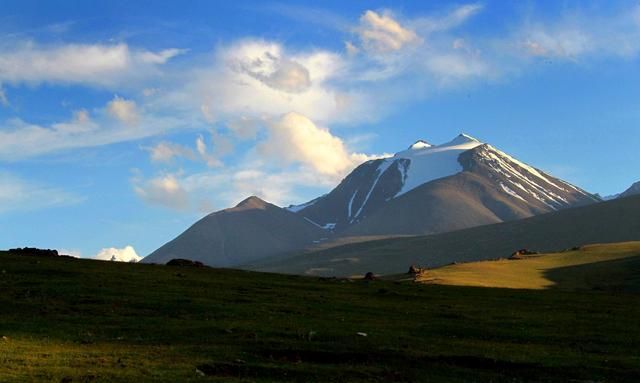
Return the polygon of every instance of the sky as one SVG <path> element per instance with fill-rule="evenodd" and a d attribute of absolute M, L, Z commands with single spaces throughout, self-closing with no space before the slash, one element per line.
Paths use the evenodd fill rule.
<path fill-rule="evenodd" d="M 127 259 L 149 254 L 205 215 L 255 195 L 280 206 L 301 203 L 329 191 L 360 162 L 403 150 L 420 138 L 439 145 L 464 132 L 590 192 L 608 195 L 623 191 L 640 178 L 640 1 L 498 1 L 462 2 L 426 1 L 221 2 L 201 1 L 4 1 L 0 10 L 0 248 L 31 246 L 58 249 L 74 256 L 91 257 L 114 254 Z"/>

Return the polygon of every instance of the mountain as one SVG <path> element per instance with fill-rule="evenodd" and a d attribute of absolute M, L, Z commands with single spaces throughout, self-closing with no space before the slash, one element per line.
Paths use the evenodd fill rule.
<path fill-rule="evenodd" d="M 446 144 L 433 145 L 423 140 L 418 141 L 405 150 L 390 157 L 367 161 L 356 168 L 332 191 L 304 204 L 283 209 L 254 197 L 247 199 L 234 208 L 214 213 L 202 219 L 182 234 L 147 257 L 145 262 L 165 262 L 173 258 L 185 258 L 200 261 L 211 266 L 235 266 L 275 255 L 279 256 L 311 247 L 318 243 L 333 247 L 344 238 L 431 234 L 520 219 L 567 208 L 597 202 L 598 198 L 570 184 L 523 163 L 491 146 L 462 133 Z"/>
<path fill-rule="evenodd" d="M 625 191 L 619 195 L 618 196 L 617 198 L 622 198 L 634 195 L 636 195 L 640 194 L 640 181 L 639 181 L 635 183 Z"/>
<path fill-rule="evenodd" d="M 326 233 L 321 229 L 306 220 L 301 216 L 266 202 L 257 197 L 252 196 L 239 203 L 236 207 L 212 213 L 201 219 L 177 237 L 144 258 L 143 263 L 165 263 L 174 258 L 186 258 L 202 262 L 208 265 L 221 267 L 232 266 L 260 258 L 283 253 L 302 248 L 323 237 Z"/>
<path fill-rule="evenodd" d="M 404 151 L 397 153 L 392 157 L 368 161 L 359 166 L 328 194 L 298 206 L 290 206 L 288 209 L 339 235 L 357 236 L 366 235 L 410 235 L 435 233 L 524 218 L 573 206 L 588 204 L 598 201 L 596 197 L 570 184 L 523 163 L 491 146 L 465 134 L 461 134 L 448 143 L 435 146 L 421 139 Z"/>
<path fill-rule="evenodd" d="M 586 244 L 640 241 L 640 195 L 574 208 L 561 210 L 525 219 L 432 235 L 387 239 L 349 244 L 314 252 L 308 252 L 272 260 L 263 260 L 245 267 L 249 269 L 272 272 L 334 276 L 362 275 L 369 271 L 380 274 L 394 274 L 406 272 L 411 264 L 415 264 L 432 268 L 455 262 L 465 262 L 508 257 L 516 250 L 524 248 L 545 252 L 556 251 Z"/>

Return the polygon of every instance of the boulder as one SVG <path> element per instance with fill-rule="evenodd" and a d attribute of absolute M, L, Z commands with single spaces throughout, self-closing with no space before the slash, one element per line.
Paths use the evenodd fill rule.
<path fill-rule="evenodd" d="M 36 256 L 48 256 L 55 257 L 59 256 L 58 251 L 54 249 L 55 250 L 49 249 L 44 249 L 25 247 L 23 248 L 19 248 L 9 249 L 9 252 L 17 255 Z"/>
<path fill-rule="evenodd" d="M 168 266 L 189 267 L 205 267 L 205 266 L 202 262 L 185 259 L 181 259 L 177 258 L 179 259 L 172 259 L 168 262 L 165 264 Z"/>

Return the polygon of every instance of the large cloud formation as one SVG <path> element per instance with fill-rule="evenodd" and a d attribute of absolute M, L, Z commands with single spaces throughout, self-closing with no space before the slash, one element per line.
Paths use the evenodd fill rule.
<path fill-rule="evenodd" d="M 295 163 L 306 165 L 321 174 L 339 177 L 343 176 L 357 164 L 368 158 L 363 154 L 349 153 L 343 141 L 330 133 L 328 129 L 318 127 L 308 118 L 300 114 L 291 112 L 269 124 L 269 137 L 258 146 L 258 150 L 264 155 L 286 164 Z"/>

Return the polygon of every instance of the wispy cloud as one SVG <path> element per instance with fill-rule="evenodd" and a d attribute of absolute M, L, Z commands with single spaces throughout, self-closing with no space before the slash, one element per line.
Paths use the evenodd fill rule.
<path fill-rule="evenodd" d="M 351 25 L 350 20 L 342 15 L 320 8 L 282 3 L 272 3 L 260 6 L 252 6 L 252 10 L 262 11 L 277 14 L 286 17 L 294 22 L 308 24 L 318 25 L 325 28 L 341 31 L 346 31 Z"/>
<path fill-rule="evenodd" d="M 36 182 L 26 180 L 14 174 L 0 169 L 0 213 L 15 211 L 25 211 L 64 206 L 70 205 L 82 202 L 84 198 L 64 190 L 58 187 L 44 185 Z"/>
<path fill-rule="evenodd" d="M 71 149 L 84 148 L 134 140 L 157 135 L 176 129 L 188 127 L 192 120 L 187 116 L 173 115 L 169 116 L 150 113 L 139 114 L 135 112 L 134 104 L 127 100 L 116 98 L 103 108 L 92 114 L 85 110 L 76 111 L 69 120 L 45 125 L 35 124 L 16 118 L 10 119 L 0 123 L 0 160 L 9 161 L 16 161 L 27 158 Z"/>
<path fill-rule="evenodd" d="M 0 85 L 0 106 L 5 106 L 5 107 L 9 105 L 9 101 L 5 91 L 1 84 Z"/>
<path fill-rule="evenodd" d="M 605 57 L 634 57 L 640 53 L 640 5 L 636 5 L 627 11 L 613 16 L 587 15 L 577 11 L 569 11 L 554 20 L 527 20 L 511 38 L 514 43 L 526 55 L 574 61 L 578 61 L 582 59 L 597 59 Z"/>
<path fill-rule="evenodd" d="M 17 85 L 24 83 L 32 84 L 48 83 L 81 84 L 109 87 L 126 87 L 130 84 L 159 75 L 158 66 L 166 63 L 169 59 L 185 52 L 179 49 L 169 49 L 158 52 L 154 52 L 142 49 L 132 49 L 126 43 L 110 44 L 76 44 L 40 45 L 30 41 L 25 42 L 0 44 L 0 83 L 4 83 Z"/>
<path fill-rule="evenodd" d="M 400 50 L 406 45 L 420 42 L 421 40 L 414 31 L 401 25 L 393 16 L 389 11 L 378 13 L 368 9 L 360 18 L 360 25 L 355 29 L 364 48 L 369 51 L 377 52 L 387 52 Z"/>

